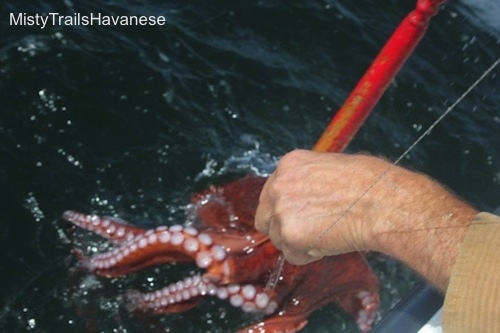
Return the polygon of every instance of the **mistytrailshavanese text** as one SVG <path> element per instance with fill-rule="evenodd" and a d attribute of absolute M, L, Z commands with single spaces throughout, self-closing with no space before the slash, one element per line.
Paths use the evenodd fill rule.
<path fill-rule="evenodd" d="M 39 27 L 40 29 L 44 29 L 49 26 L 157 26 L 165 25 L 166 21 L 164 16 L 127 15 L 105 15 L 101 13 L 93 13 L 87 14 L 75 13 L 71 15 L 62 15 L 58 13 L 37 14 L 17 13 L 9 13 L 9 24 L 12 26 L 28 26 Z"/>

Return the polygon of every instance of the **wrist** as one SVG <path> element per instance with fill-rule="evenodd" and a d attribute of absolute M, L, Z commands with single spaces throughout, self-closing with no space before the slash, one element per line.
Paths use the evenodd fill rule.
<path fill-rule="evenodd" d="M 382 208 L 384 214 L 383 219 L 377 221 L 372 234 L 367 242 L 369 248 L 389 255 L 407 264 L 442 290 L 446 290 L 450 275 L 468 226 L 478 211 L 456 197 L 439 184 L 426 176 L 414 173 L 401 168 L 396 168 L 388 172 L 387 176 L 392 192 L 386 192 L 385 196 L 391 195 L 391 206 Z"/>

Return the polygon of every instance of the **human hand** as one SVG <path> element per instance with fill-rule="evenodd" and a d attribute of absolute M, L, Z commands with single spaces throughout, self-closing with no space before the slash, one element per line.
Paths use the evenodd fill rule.
<path fill-rule="evenodd" d="M 393 166 L 387 162 L 370 156 L 321 153 L 302 150 L 297 150 L 283 156 L 275 172 L 270 176 L 261 193 L 259 206 L 256 213 L 256 229 L 269 235 L 271 240 L 284 254 L 287 260 L 296 264 L 303 264 L 320 258 L 324 256 L 366 249 L 367 245 L 365 239 L 369 237 L 371 227 L 365 224 L 374 224 L 374 218 L 385 214 L 380 209 L 378 191 L 368 191 L 382 174 Z"/>
<path fill-rule="evenodd" d="M 388 254 L 405 262 L 432 280 L 437 273 L 437 284 L 447 284 L 446 277 L 451 266 L 468 224 L 477 211 L 457 199 L 440 185 L 426 176 L 409 171 L 378 158 L 364 155 L 351 155 L 297 150 L 285 155 L 262 189 L 255 219 L 255 227 L 261 232 L 268 234 L 273 244 L 283 252 L 286 259 L 293 264 L 305 264 L 325 256 L 360 250 L 374 250 Z M 429 265 L 438 256 L 442 256 L 439 270 L 446 270 L 443 274 L 439 272 L 426 273 L 435 269 Z"/>

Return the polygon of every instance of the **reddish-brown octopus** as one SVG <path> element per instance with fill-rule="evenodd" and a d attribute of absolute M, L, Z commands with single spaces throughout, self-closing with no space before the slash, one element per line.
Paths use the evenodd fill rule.
<path fill-rule="evenodd" d="M 254 216 L 260 191 L 265 181 L 262 177 L 249 176 L 223 186 L 213 186 L 192 198 L 195 219 L 192 226 L 173 225 L 169 227 L 163 226 L 148 230 L 128 225 L 117 219 L 86 215 L 70 211 L 65 212 L 63 217 L 77 226 L 95 233 L 112 241 L 115 245 L 111 250 L 88 257 L 79 254 L 80 265 L 87 271 L 101 276 L 116 277 L 137 271 L 148 266 L 180 262 L 194 262 L 203 272 L 172 284 L 154 292 L 144 293 L 137 291 L 129 292 L 127 308 L 136 311 L 149 311 L 155 313 L 170 313 L 184 311 L 194 307 L 206 297 L 211 296 L 229 300 L 230 304 L 247 312 L 263 314 L 259 321 L 239 331 L 244 332 L 296 332 L 306 325 L 308 316 L 314 311 L 329 303 L 333 303 L 354 317 L 361 331 L 369 332 L 379 305 L 379 282 L 361 253 L 352 253 L 324 258 L 301 267 L 285 263 L 275 286 L 271 288 L 266 285 L 276 268 L 280 253 L 265 236 L 254 229 Z"/>

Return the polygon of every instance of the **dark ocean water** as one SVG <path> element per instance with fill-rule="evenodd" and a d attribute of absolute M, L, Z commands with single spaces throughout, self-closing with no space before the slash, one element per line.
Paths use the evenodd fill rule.
<path fill-rule="evenodd" d="M 253 319 L 214 299 L 188 313 L 144 318 L 128 315 L 117 297 L 127 288 L 154 288 L 188 273 L 191 268 L 175 267 L 149 271 L 122 279 L 106 280 L 70 272 L 75 264 L 60 215 L 67 208 L 107 215 L 116 214 L 134 224 L 146 227 L 183 222 L 184 208 L 193 193 L 213 183 L 222 183 L 250 172 L 270 173 L 281 155 L 295 148 L 310 148 L 398 22 L 414 7 L 414 1 L 263 1 L 259 2 L 111 0 L 95 1 L 5 1 L 0 10 L 0 185 L 3 193 L 0 205 L 0 328 L 4 332 L 230 332 Z M 349 148 L 350 152 L 365 151 L 394 160 L 500 56 L 500 28 L 495 25 L 495 1 L 452 2 L 434 20 L 425 38 Z M 482 210 L 492 210 L 500 204 L 500 89 L 497 69 L 487 78 L 409 154 L 402 164 L 433 176 Z M 9 12 L 74 14 L 97 12 L 107 15 L 163 15 L 167 24 L 161 27 L 53 26 L 47 28 L 8 26 Z M 381 316 L 411 288 L 415 275 L 389 259 L 374 254 L 369 258 L 383 282 Z M 350 319 L 328 307 L 314 314 L 305 332 L 356 331 Z"/>

